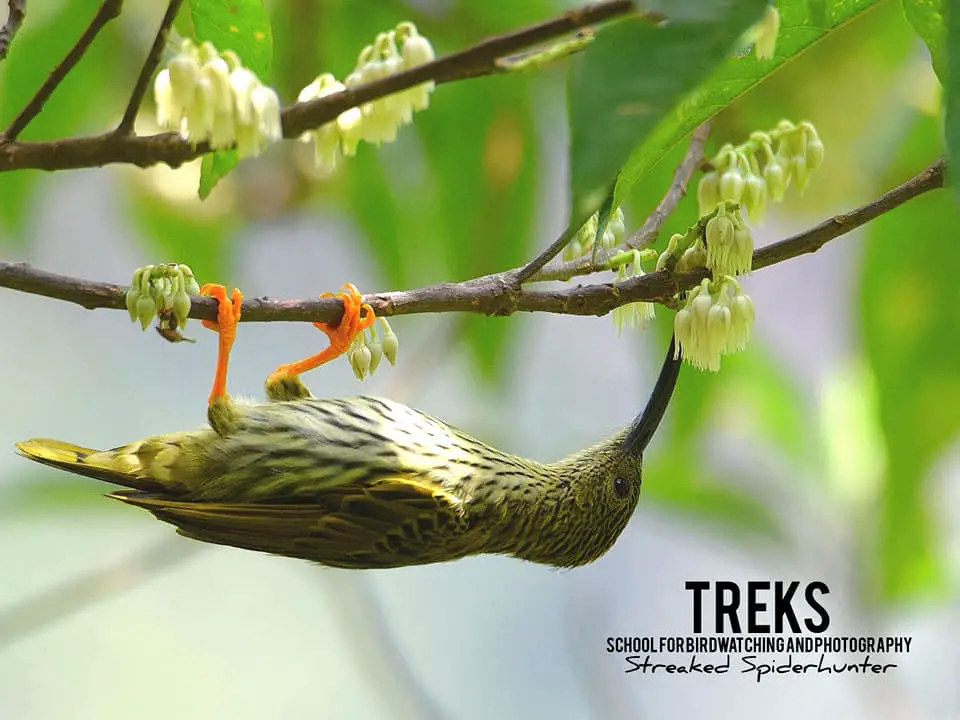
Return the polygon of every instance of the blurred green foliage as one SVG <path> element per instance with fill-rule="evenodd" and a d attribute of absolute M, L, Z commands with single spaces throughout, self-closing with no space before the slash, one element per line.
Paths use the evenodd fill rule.
<path fill-rule="evenodd" d="M 883 597 L 898 600 L 945 589 L 944 550 L 930 500 L 929 483 L 932 466 L 960 431 L 960 375 L 955 358 L 960 357 L 960 318 L 956 311 L 957 287 L 954 271 L 960 258 L 960 250 L 950 229 L 960 225 L 960 209 L 951 194 L 934 192 L 878 218 L 869 227 L 860 282 L 860 315 L 865 350 L 876 381 L 887 464 L 867 558 Z M 895 157 L 883 174 L 884 186 L 923 169 L 925 160 L 942 152 L 936 119 L 918 114 Z"/>
<path fill-rule="evenodd" d="M 65 79 L 43 108 L 21 135 L 23 140 L 50 140 L 84 133 L 100 127 L 113 115 L 121 113 L 128 88 L 118 85 L 116 68 L 124 51 L 122 35 L 116 32 L 116 27 L 108 25 L 103 34 L 88 51 L 83 61 Z M 52 70 L 69 50 L 93 17 L 100 4 L 99 0 L 75 0 L 52 12 L 31 12 L 30 20 L 24 23 L 8 56 L 0 65 L 0 125 L 6 127 L 34 95 Z M 23 241 L 23 222 L 43 174 L 39 171 L 0 172 L 0 227 L 8 239 Z"/>
<path fill-rule="evenodd" d="M 575 209 L 587 197 L 595 209 L 612 187 L 627 211 L 628 227 L 636 227 L 661 198 L 692 128 L 714 116 L 709 154 L 725 141 L 741 142 L 751 130 L 770 128 L 782 117 L 814 120 L 828 149 L 821 180 L 784 206 L 787 219 L 802 208 L 807 220 L 855 206 L 912 175 L 942 153 L 940 122 L 904 89 L 923 85 L 911 60 L 918 33 L 930 48 L 938 72 L 959 62 L 948 52 L 957 29 L 945 26 L 939 2 L 781 2 L 782 21 L 775 59 L 759 62 L 745 46 L 730 57 L 729 48 L 763 3 L 700 2 L 683 4 L 688 17 L 665 32 L 644 21 L 628 20 L 608 25 L 582 57 L 534 73 L 488 77 L 439 87 L 429 109 L 389 147 L 365 146 L 331 178 L 313 177 L 296 143 L 285 143 L 259 162 L 281 166 L 291 190 L 271 208 L 276 213 L 307 207 L 336 208 L 355 222 L 386 286 L 397 289 L 464 279 L 521 265 L 539 249 L 536 221 L 548 166 L 543 139 L 565 128 L 556 97 L 561 73 L 573 67 L 569 91 L 571 203 Z M 866 598 L 899 602 L 941 592 L 945 586 L 944 549 L 929 502 L 931 470 L 960 430 L 960 379 L 955 367 L 960 335 L 955 307 L 953 230 L 960 221 L 953 197 L 933 192 L 871 223 L 851 287 L 855 288 L 862 356 L 876 384 L 885 455 L 884 470 L 864 515 L 844 506 L 862 543 Z M 815 430 L 812 403 L 778 359 L 757 341 L 715 376 L 686 369 L 669 417 L 668 439 L 646 467 L 644 497 L 729 533 L 782 541 L 783 527 L 768 503 L 705 461 L 704 442 L 713 417 L 733 398 L 752 417 L 752 433 L 803 473 L 827 475 L 823 442 Z M 413 19 L 442 55 L 482 38 L 555 15 L 567 6 L 558 2 L 496 3 L 454 2 L 442 11 L 397 2 L 361 3 L 357 0 L 281 0 L 271 4 L 269 18 L 257 0 L 227 3 L 191 0 L 177 29 L 227 46 L 222 37 L 260 38 L 239 54 L 289 102 L 322 70 L 343 78 L 353 67 L 359 50 L 401 19 Z M 129 215 L 154 245 L 149 253 L 191 264 L 201 281 L 225 279 L 230 245 L 245 216 L 243 171 L 213 187 L 233 166 L 228 153 L 204 159 L 204 189 L 213 193 L 203 211 L 144 182 L 129 183 L 125 194 Z M 28 139 L 49 139 L 105 130 L 120 113 L 141 58 L 116 23 L 110 25 L 23 135 Z M 0 71 L 0 121 L 8 124 L 91 19 L 98 0 L 76 0 L 28 20 Z M 517 324 L 473 315 L 463 322 L 474 365 L 492 393 L 501 387 Z M 24 243 L 24 220 L 48 178 L 37 172 L 0 173 L 0 222 L 7 242 Z M 30 480 L 31 491 L 6 507 L 71 507 L 89 493 L 72 482 Z M 696 220 L 696 202 L 692 192 L 670 218 L 658 243 Z M 957 105 L 958 71 L 943 90 L 948 121 Z M 667 342 L 673 314 L 661 306 L 655 331 Z M 897 149 L 888 166 L 876 168 L 875 143 Z M 566 218 L 564 208 L 550 207 L 551 217 Z M 960 124 L 948 122 L 948 143 Z"/>

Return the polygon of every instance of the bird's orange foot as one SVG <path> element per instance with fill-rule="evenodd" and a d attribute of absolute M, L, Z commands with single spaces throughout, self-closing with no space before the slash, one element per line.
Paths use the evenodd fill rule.
<path fill-rule="evenodd" d="M 227 373 L 229 357 L 236 335 L 236 327 L 241 315 L 242 294 L 238 289 L 234 289 L 231 298 L 227 298 L 225 286 L 217 284 L 205 284 L 200 290 L 199 295 L 214 297 L 218 302 L 217 321 L 202 320 L 202 324 L 209 329 L 216 331 L 219 336 L 218 355 L 214 381 L 208 403 L 213 404 L 215 400 L 227 398 L 226 387 Z"/>
<path fill-rule="evenodd" d="M 336 294 L 324 293 L 320 298 L 335 297 L 343 301 L 344 309 L 340 322 L 336 325 L 320 322 L 314 323 L 315 327 L 325 333 L 331 344 L 321 352 L 298 362 L 279 366 L 268 378 L 267 386 L 281 383 L 286 379 L 306 372 L 341 355 L 346 352 L 354 338 L 372 325 L 375 320 L 375 315 L 370 305 L 362 302 L 362 296 L 354 285 L 348 283 L 344 285 L 341 292 Z"/>

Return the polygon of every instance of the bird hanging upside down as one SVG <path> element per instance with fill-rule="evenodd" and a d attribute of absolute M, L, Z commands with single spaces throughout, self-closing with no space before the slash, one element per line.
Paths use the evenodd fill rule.
<path fill-rule="evenodd" d="M 374 322 L 374 313 L 351 284 L 338 294 L 345 308 L 338 325 L 314 324 L 329 337 L 330 347 L 308 359 L 280 367 L 266 380 L 267 403 L 234 402 L 226 393 L 227 365 L 241 311 L 242 294 L 236 289 L 229 299 L 223 286 L 206 284 L 200 293 L 218 299 L 218 319 L 203 324 L 219 333 L 217 366 L 208 408 L 209 428 L 159 435 L 101 452 L 50 439 L 34 439 L 16 444 L 19 453 L 37 462 L 125 487 L 107 496 L 145 509 L 189 538 L 348 568 L 385 568 L 441 562 L 482 553 L 504 554 L 551 566 L 572 567 L 595 561 L 612 547 L 633 514 L 641 488 L 642 454 L 667 408 L 681 366 L 672 342 L 647 407 L 629 428 L 590 448 L 555 463 L 544 464 L 503 453 L 431 417 L 396 402 L 377 398 L 319 399 L 312 396 L 298 376 L 344 353 L 354 337 Z"/>

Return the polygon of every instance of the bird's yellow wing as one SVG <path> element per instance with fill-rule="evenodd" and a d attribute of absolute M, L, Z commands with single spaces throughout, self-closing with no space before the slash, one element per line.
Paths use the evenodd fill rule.
<path fill-rule="evenodd" d="M 145 509 L 161 520 L 175 525 L 181 534 L 202 541 L 309 560 L 327 565 L 348 568 L 385 568 L 435 562 L 469 554 L 463 546 L 464 534 L 470 525 L 458 498 L 429 482 L 409 477 L 379 479 L 365 486 L 349 485 L 328 489 L 305 502 L 275 503 L 227 503 L 182 501 L 156 494 L 127 490 L 112 493 L 108 496 Z"/>

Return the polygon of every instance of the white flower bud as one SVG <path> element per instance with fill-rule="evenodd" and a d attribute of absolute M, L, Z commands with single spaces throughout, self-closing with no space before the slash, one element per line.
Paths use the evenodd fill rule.
<path fill-rule="evenodd" d="M 191 301 L 188 294 L 181 288 L 173 297 L 172 309 L 177 320 L 177 327 L 182 329 L 186 326 L 191 305 Z"/>
<path fill-rule="evenodd" d="M 251 103 L 257 122 L 257 126 L 262 144 L 266 144 L 279 141 L 282 137 L 282 129 L 280 113 L 280 103 L 277 93 L 268 86 L 260 85 L 251 92 Z"/>
<path fill-rule="evenodd" d="M 750 172 L 745 181 L 743 200 L 743 206 L 752 221 L 759 222 L 763 218 L 766 207 L 766 197 L 767 189 L 766 184 L 763 179 Z"/>
<path fill-rule="evenodd" d="M 140 295 L 136 280 L 128 290 L 125 296 L 125 302 L 131 321 L 136 321 L 138 318 L 138 309 L 137 305 Z"/>
<path fill-rule="evenodd" d="M 184 290 L 190 295 L 199 295 L 200 291 L 200 288 L 190 267 L 182 264 L 180 267 L 183 273 L 184 281 Z"/>
<path fill-rule="evenodd" d="M 713 210 L 720 200 L 719 187 L 719 174 L 715 171 L 711 171 L 704 174 L 698 184 L 697 192 L 699 215 L 704 216 Z"/>
<path fill-rule="evenodd" d="M 435 53 L 430 42 L 426 38 L 414 32 L 406 37 L 403 42 L 401 52 L 404 62 L 407 68 L 412 68 L 435 60 Z"/>
<path fill-rule="evenodd" d="M 174 129 L 178 127 L 183 108 L 177 104 L 172 89 L 168 70 L 164 69 L 157 75 L 154 85 L 154 97 L 157 113 L 157 122 L 160 127 L 168 129 Z"/>
<path fill-rule="evenodd" d="M 719 214 L 707 221 L 705 232 L 706 254 L 706 266 L 718 273 L 724 273 L 729 263 L 729 257 L 734 238 L 735 229 L 732 221 L 725 215 Z"/>
<path fill-rule="evenodd" d="M 625 218 L 622 210 L 619 206 L 611 215 L 608 224 L 608 228 L 614 235 L 617 240 L 621 239 L 625 233 Z"/>
<path fill-rule="evenodd" d="M 361 344 L 353 348 L 349 353 L 349 360 L 352 368 L 357 379 L 362 381 L 370 371 L 371 363 L 371 351 L 365 344 Z"/>
<path fill-rule="evenodd" d="M 819 168 L 823 161 L 824 155 L 824 147 L 822 142 L 817 136 L 808 140 L 807 145 L 806 162 L 807 170 L 813 171 Z"/>
<path fill-rule="evenodd" d="M 314 151 L 315 164 L 318 168 L 328 173 L 333 172 L 339 164 L 341 158 L 340 137 L 335 123 L 329 123 L 313 131 Z"/>
<path fill-rule="evenodd" d="M 708 290 L 704 289 L 690 302 L 689 306 L 694 320 L 696 324 L 705 326 L 709 311 L 713 303 L 712 299 Z"/>
<path fill-rule="evenodd" d="M 219 54 L 212 42 L 206 41 L 199 46 L 194 54 L 202 65 L 205 65 L 215 59 L 219 58 Z"/>
<path fill-rule="evenodd" d="M 208 77 L 200 76 L 194 90 L 194 99 L 186 109 L 186 112 L 181 124 L 181 135 L 192 144 L 195 145 L 208 139 L 213 128 L 215 113 L 215 97 L 213 85 Z"/>
<path fill-rule="evenodd" d="M 219 56 L 204 65 L 202 69 L 203 76 L 209 79 L 213 88 L 213 96 L 216 110 L 233 112 L 233 92 L 230 81 L 230 72 L 226 62 Z"/>
<path fill-rule="evenodd" d="M 728 258 L 729 266 L 727 270 L 717 270 L 722 274 L 739 275 L 752 271 L 752 257 L 753 249 L 752 236 L 746 224 L 742 224 L 735 230 Z"/>
<path fill-rule="evenodd" d="M 362 127 L 363 117 L 359 108 L 354 107 L 340 114 L 337 119 L 336 123 L 340 133 L 341 147 L 343 154 L 347 156 L 354 156 L 363 133 Z"/>
<path fill-rule="evenodd" d="M 786 179 L 783 166 L 775 159 L 772 159 L 766 166 L 764 170 L 764 177 L 769 193 L 770 199 L 776 202 L 782 202 L 786 187 Z"/>
<path fill-rule="evenodd" d="M 395 365 L 397 360 L 399 346 L 398 339 L 395 333 L 390 328 L 387 324 L 382 339 L 383 356 L 389 361 L 391 365 Z"/>
<path fill-rule="evenodd" d="M 169 79 L 176 105 L 181 108 L 186 107 L 192 100 L 195 87 L 201 73 L 201 67 L 194 53 L 180 53 L 171 60 L 167 67 L 169 74 Z"/>
<path fill-rule="evenodd" d="M 228 110 L 218 110 L 215 113 L 210 139 L 210 144 L 213 149 L 227 148 L 234 144 L 236 136 L 236 131 L 233 112 Z"/>
<path fill-rule="evenodd" d="M 746 347 L 751 335 L 755 312 L 753 303 L 750 297 L 738 291 L 730 302 L 731 318 L 730 332 L 724 352 L 730 354 L 741 351 Z"/>
<path fill-rule="evenodd" d="M 379 365 L 383 355 L 382 344 L 378 338 L 374 337 L 367 343 L 371 356 L 369 372 L 371 376 L 375 372 Z"/>
<path fill-rule="evenodd" d="M 807 162 L 805 155 L 795 155 L 790 162 L 790 173 L 796 181 L 798 190 L 802 193 L 806 186 L 808 178 Z"/>
<path fill-rule="evenodd" d="M 260 152 L 260 134 L 256 124 L 252 123 L 246 124 L 237 124 L 235 128 L 236 142 L 236 149 L 240 158 L 255 156 Z"/>
<path fill-rule="evenodd" d="M 137 315 L 140 321 L 142 329 L 146 329 L 155 315 L 157 310 L 157 305 L 151 296 L 140 296 L 137 301 Z"/>
<path fill-rule="evenodd" d="M 565 261 L 570 261 L 578 258 L 584 255 L 584 250 L 580 241 L 576 238 L 573 238 L 564 249 L 562 255 L 562 259 Z"/>
<path fill-rule="evenodd" d="M 697 242 L 685 251 L 677 263 L 676 270 L 679 272 L 686 272 L 706 265 L 706 253 L 702 246 Z"/>
<path fill-rule="evenodd" d="M 429 41 L 414 30 L 412 34 L 406 37 L 403 43 L 401 52 L 405 66 L 411 68 L 427 63 L 435 59 L 434 51 Z M 413 109 L 418 112 L 427 108 L 429 104 L 429 96 L 435 86 L 435 82 L 431 81 L 411 88 L 410 98 Z"/>
<path fill-rule="evenodd" d="M 246 68 L 240 67 L 231 72 L 229 79 L 232 92 L 233 90 L 237 124 L 248 125 L 254 123 L 254 111 L 252 105 L 252 95 L 255 89 L 262 85 L 256 75 Z"/>
<path fill-rule="evenodd" d="M 744 189 L 744 180 L 740 170 L 732 166 L 721 175 L 719 185 L 719 191 L 720 199 L 740 203 Z"/>

